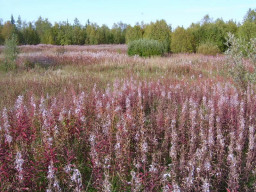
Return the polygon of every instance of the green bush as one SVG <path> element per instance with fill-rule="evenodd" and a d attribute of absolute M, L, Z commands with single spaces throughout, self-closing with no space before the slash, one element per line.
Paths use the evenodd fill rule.
<path fill-rule="evenodd" d="M 224 53 L 229 57 L 228 61 L 230 77 L 232 77 L 237 84 L 242 88 L 246 89 L 248 84 L 248 83 L 252 83 L 256 84 L 256 38 L 251 38 L 248 43 L 245 39 L 240 38 L 236 38 L 233 34 L 229 33 L 227 39 L 227 43 L 226 43 L 228 47 L 227 51 Z M 250 72 L 248 70 L 244 64 L 245 59 L 247 59 L 250 61 L 254 68 L 254 70 Z"/>
<path fill-rule="evenodd" d="M 198 48 L 197 49 L 197 53 L 200 53 L 206 55 L 215 55 L 221 52 L 217 45 L 213 44 L 214 43 L 206 42 L 208 43 L 204 43 L 200 44 Z"/>
<path fill-rule="evenodd" d="M 18 53 L 17 40 L 17 36 L 13 34 L 11 38 L 6 40 L 5 42 L 4 51 L 4 67 L 6 71 L 13 70 L 17 68 L 16 61 L 16 60 Z"/>
<path fill-rule="evenodd" d="M 138 55 L 143 57 L 147 57 L 160 55 L 160 56 L 164 54 L 164 49 L 165 51 L 163 44 L 156 40 L 142 39 L 137 40 L 133 41 L 128 44 L 128 54 L 129 56 Z"/>

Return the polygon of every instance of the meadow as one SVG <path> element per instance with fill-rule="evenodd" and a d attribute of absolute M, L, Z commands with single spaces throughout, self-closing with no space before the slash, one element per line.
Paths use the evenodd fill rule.
<path fill-rule="evenodd" d="M 256 102 L 255 85 L 249 84 L 244 89 L 237 85 L 229 75 L 228 59 L 225 55 L 209 56 L 197 54 L 167 54 L 161 57 L 144 58 L 136 56 L 127 56 L 127 45 L 56 46 L 52 45 L 28 45 L 19 47 L 20 52 L 17 59 L 18 70 L 8 72 L 0 70 L 0 191 L 140 191 L 205 191 L 256 191 L 256 143 L 255 139 L 256 113 Z M 253 65 L 245 59 L 244 64 L 248 71 L 254 70 Z M 0 62 L 3 61 L 3 47 L 0 47 Z"/>

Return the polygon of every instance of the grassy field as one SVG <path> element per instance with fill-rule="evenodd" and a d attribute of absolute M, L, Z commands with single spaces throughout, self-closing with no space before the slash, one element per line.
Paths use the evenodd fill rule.
<path fill-rule="evenodd" d="M 151 58 L 129 57 L 126 53 L 127 47 L 122 45 L 74 46 L 61 46 L 39 45 L 35 46 L 21 46 L 17 62 L 19 69 L 9 73 L 0 70 L 0 191 L 167 191 L 256 191 L 256 149 L 255 133 L 256 119 L 256 100 L 255 87 L 249 84 L 246 90 L 236 85 L 228 74 L 227 58 L 223 55 L 207 56 L 196 54 L 174 54 Z M 247 70 L 253 67 L 247 62 Z M 4 55 L 0 54 L 0 62 Z M 0 53 L 4 49 L 0 46 Z"/>
<path fill-rule="evenodd" d="M 77 91 L 82 90 L 90 91 L 95 84 L 100 88 L 105 88 L 107 84 L 113 84 L 114 80 L 133 79 L 140 80 L 167 81 L 174 82 L 178 81 L 187 82 L 199 81 L 208 79 L 216 81 L 227 81 L 227 72 L 225 68 L 225 56 L 221 55 L 216 57 L 193 54 L 180 54 L 163 57 L 146 58 L 132 57 L 128 57 L 125 52 L 127 48 L 125 45 L 74 46 L 67 46 L 63 47 L 59 46 L 40 45 L 38 46 L 20 46 L 20 53 L 17 61 L 20 67 L 18 72 L 5 73 L 3 70 L 0 77 L 1 89 L 0 97 L 5 99 L 0 100 L 0 108 L 12 106 L 19 95 L 28 96 L 32 94 L 38 98 L 48 95 L 55 96 L 60 94 L 60 92 L 71 88 Z M 25 62 L 32 62 L 35 66 L 31 69 L 26 69 Z M 0 52 L 4 48 L 0 47 Z M 0 55 L 0 60 L 4 56 Z"/>

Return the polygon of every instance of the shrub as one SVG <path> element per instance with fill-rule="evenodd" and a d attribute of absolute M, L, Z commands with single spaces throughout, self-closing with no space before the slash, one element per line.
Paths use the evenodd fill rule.
<path fill-rule="evenodd" d="M 163 55 L 164 53 L 164 48 L 163 44 L 156 40 L 142 39 L 137 40 L 133 41 L 128 44 L 128 55 L 132 56 L 133 55 L 138 55 L 143 57 L 147 57 L 159 55 Z"/>
<path fill-rule="evenodd" d="M 17 54 L 18 56 L 17 40 L 17 36 L 13 34 L 11 38 L 6 40 L 4 48 L 4 67 L 6 71 L 11 70 L 13 70 L 17 68 L 16 62 Z"/>
<path fill-rule="evenodd" d="M 246 39 L 236 38 L 233 34 L 229 33 L 227 39 L 227 44 L 228 48 L 225 54 L 228 55 L 229 59 L 229 71 L 230 75 L 234 80 L 236 82 L 243 88 L 247 87 L 248 82 L 255 83 L 256 83 L 256 73 L 255 69 L 256 65 L 256 38 L 253 38 L 247 43 Z M 249 73 L 244 64 L 244 59 L 249 59 L 254 66 L 254 71 Z"/>
<path fill-rule="evenodd" d="M 217 45 L 214 44 L 210 42 L 208 42 L 200 44 L 197 50 L 197 52 L 205 55 L 215 55 L 221 52 L 220 51 L 220 50 Z"/>

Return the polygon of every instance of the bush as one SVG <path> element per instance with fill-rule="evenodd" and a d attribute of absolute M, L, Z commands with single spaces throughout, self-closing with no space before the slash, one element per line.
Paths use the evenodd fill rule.
<path fill-rule="evenodd" d="M 214 55 L 214 56 L 219 53 L 221 52 L 217 45 L 216 45 L 212 43 L 208 42 L 206 43 L 200 44 L 197 50 L 197 53 L 200 53 L 206 55 Z"/>
<path fill-rule="evenodd" d="M 256 64 L 256 38 L 251 38 L 248 43 L 245 39 L 237 38 L 233 35 L 234 34 L 229 33 L 227 38 L 227 42 L 228 50 L 224 53 L 229 57 L 228 61 L 229 67 L 229 71 L 230 75 L 234 80 L 234 81 L 240 85 L 240 87 L 246 89 L 249 82 L 255 84 L 256 82 L 256 70 L 255 72 Z M 244 64 L 244 60 L 245 58 L 250 60 L 253 66 L 254 66 L 254 70 L 253 72 L 249 72 L 246 68 Z"/>
<path fill-rule="evenodd" d="M 142 39 L 137 40 L 133 41 L 128 44 L 128 55 L 132 56 L 134 55 L 138 55 L 143 57 L 147 57 L 159 55 L 163 55 L 164 53 L 164 48 L 163 44 L 156 40 Z"/>
<path fill-rule="evenodd" d="M 11 38 L 6 40 L 4 48 L 4 67 L 6 71 L 13 70 L 17 68 L 16 61 L 16 60 L 18 53 L 17 40 L 17 36 L 13 34 Z"/>

